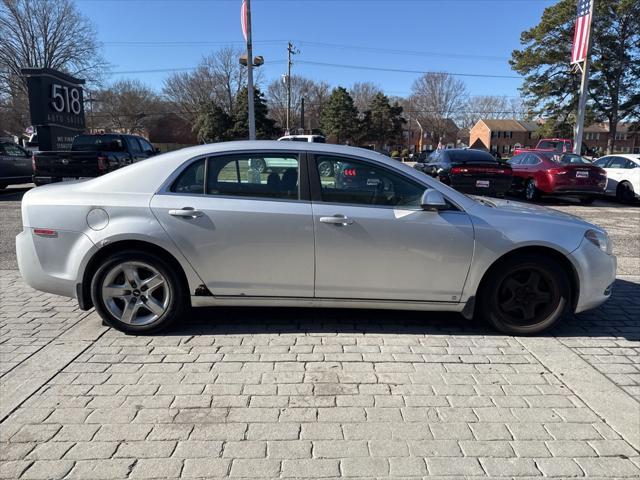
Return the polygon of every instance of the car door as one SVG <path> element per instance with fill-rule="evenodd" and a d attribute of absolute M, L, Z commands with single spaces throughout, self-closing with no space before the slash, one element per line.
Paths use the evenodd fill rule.
<path fill-rule="evenodd" d="M 619 156 L 611 156 L 606 168 L 607 176 L 607 181 L 606 192 L 615 194 L 619 183 L 623 181 L 628 171 L 626 167 L 627 165 L 627 159 Z"/>
<path fill-rule="evenodd" d="M 140 144 L 142 151 L 142 157 L 146 159 L 150 157 L 155 155 L 155 148 L 148 142 L 143 138 L 139 137 L 136 137 L 138 141 Z"/>
<path fill-rule="evenodd" d="M 452 302 L 458 301 L 469 269 L 474 247 L 473 227 L 467 213 L 455 208 L 442 212 L 423 211 L 419 205 L 425 187 L 413 179 L 385 166 L 360 158 L 318 154 L 309 165 L 312 193 L 316 248 L 315 261 L 315 296 L 321 298 L 339 298 Z M 328 161 L 333 164 L 333 175 L 320 177 L 317 165 Z"/>
<path fill-rule="evenodd" d="M 13 181 L 30 181 L 32 174 L 32 166 L 31 155 L 17 145 L 10 143 L 0 144 L 0 178 L 13 179 Z"/>
<path fill-rule="evenodd" d="M 159 221 L 214 295 L 219 296 L 286 297 L 312 297 L 314 278 L 314 239 L 312 213 L 305 166 L 300 154 L 290 151 L 278 152 L 251 152 L 233 155 L 226 154 L 197 159 L 184 169 L 172 184 L 153 197 L 151 207 Z M 255 165 L 265 165 L 265 158 L 274 159 L 280 157 L 279 165 L 288 164 L 287 168 L 276 171 L 269 168 L 258 170 Z"/>
<path fill-rule="evenodd" d="M 134 163 L 141 160 L 145 159 L 146 157 L 143 152 L 142 148 L 137 138 L 133 136 L 126 136 L 127 147 L 131 157 L 132 162 Z"/>

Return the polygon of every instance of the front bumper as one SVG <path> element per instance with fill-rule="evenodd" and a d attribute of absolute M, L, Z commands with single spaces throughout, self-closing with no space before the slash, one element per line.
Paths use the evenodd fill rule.
<path fill-rule="evenodd" d="M 615 256 L 607 254 L 587 240 L 583 239 L 579 247 L 571 253 L 572 260 L 576 266 L 579 279 L 579 294 L 575 311 L 577 313 L 595 308 L 605 302 L 611 295 L 616 276 L 617 260 Z"/>
<path fill-rule="evenodd" d="M 46 292 L 69 297 L 77 298 L 76 285 L 81 282 L 85 259 L 89 258 L 97 249 L 88 237 L 81 232 L 58 231 L 55 236 L 42 237 L 35 234 L 32 228 L 26 227 L 16 238 L 16 249 L 18 265 L 21 274 L 26 283 L 35 289 Z"/>

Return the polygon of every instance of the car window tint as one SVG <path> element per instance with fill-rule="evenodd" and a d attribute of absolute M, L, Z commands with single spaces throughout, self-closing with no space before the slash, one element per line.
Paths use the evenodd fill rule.
<path fill-rule="evenodd" d="M 522 164 L 527 165 L 535 165 L 539 163 L 539 160 L 535 155 L 531 154 L 527 154 L 526 158 L 525 159 L 522 163 Z"/>
<path fill-rule="evenodd" d="M 10 144 L 5 144 L 2 146 L 4 151 L 6 155 L 14 157 L 24 157 L 26 156 L 26 152 L 16 145 L 12 144 L 8 143 Z"/>
<path fill-rule="evenodd" d="M 523 155 L 517 155 L 510 159 L 508 163 L 509 163 L 512 165 L 519 165 L 521 164 L 524 157 Z"/>
<path fill-rule="evenodd" d="M 299 160 L 297 155 L 270 154 L 266 155 L 253 154 L 236 156 L 214 157 L 209 159 L 207 171 L 207 194 L 244 197 L 258 197 L 295 200 L 299 199 Z"/>
<path fill-rule="evenodd" d="M 319 155 L 316 159 L 316 165 L 321 183 L 321 198 L 323 202 L 335 203 L 373 205 L 413 207 L 419 207 L 421 197 L 425 189 L 424 187 L 390 171 L 381 167 L 347 158 Z"/>
<path fill-rule="evenodd" d="M 626 168 L 626 165 L 627 159 L 620 157 L 615 156 L 611 158 L 611 162 L 609 163 L 608 168 Z"/>
<path fill-rule="evenodd" d="M 603 157 L 605 158 L 601 158 L 595 161 L 594 164 L 595 165 L 599 167 L 604 168 L 606 167 L 611 158 L 609 157 Z"/>
<path fill-rule="evenodd" d="M 147 153 L 154 153 L 154 147 L 148 142 L 144 139 L 142 138 L 138 138 L 138 140 L 140 143 L 144 152 Z"/>
<path fill-rule="evenodd" d="M 192 194 L 204 194 L 204 181 L 205 163 L 204 158 L 193 163 L 182 172 L 172 186 L 171 191 L 175 193 Z"/>
<path fill-rule="evenodd" d="M 142 149 L 138 141 L 135 137 L 126 137 L 126 142 L 127 142 L 130 153 L 137 154 L 142 153 Z"/>
<path fill-rule="evenodd" d="M 581 156 L 576 154 L 564 154 L 561 158 L 560 162 L 564 164 L 589 164 L 592 162 L 590 162 Z"/>
<path fill-rule="evenodd" d="M 493 163 L 497 163 L 497 161 L 490 153 L 479 150 L 469 150 L 452 150 L 446 153 L 447 158 L 452 162 L 461 163 L 487 163 L 485 162 Z"/>

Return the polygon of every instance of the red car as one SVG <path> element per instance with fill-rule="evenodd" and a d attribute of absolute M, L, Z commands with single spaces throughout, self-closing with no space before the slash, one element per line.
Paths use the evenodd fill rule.
<path fill-rule="evenodd" d="M 578 196 L 582 204 L 592 203 L 596 196 L 603 193 L 606 186 L 607 176 L 605 170 L 593 164 L 579 155 L 568 153 L 561 154 L 538 152 L 526 152 L 515 156 L 509 161 L 513 171 L 513 190 L 524 194 L 525 198 L 530 201 L 538 199 L 542 195 Z"/>

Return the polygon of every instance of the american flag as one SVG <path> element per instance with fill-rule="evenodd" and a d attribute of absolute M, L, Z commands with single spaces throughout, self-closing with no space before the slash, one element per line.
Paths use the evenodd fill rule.
<path fill-rule="evenodd" d="M 577 15 L 574 36 L 571 62 L 572 64 L 581 62 L 586 59 L 588 50 L 592 16 L 592 0 L 578 0 L 577 9 Z"/>
<path fill-rule="evenodd" d="M 247 7 L 246 0 L 242 0 L 241 11 L 241 22 L 242 32 L 246 42 L 248 37 L 247 28 Z"/>

